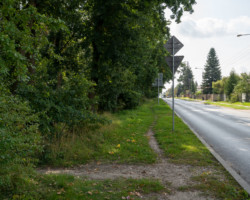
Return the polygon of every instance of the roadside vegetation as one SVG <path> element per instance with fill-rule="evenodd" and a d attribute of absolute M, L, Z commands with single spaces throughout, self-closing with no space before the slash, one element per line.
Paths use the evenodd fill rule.
<path fill-rule="evenodd" d="M 50 1 L 18 0 L 3 0 L 0 4 L 1 21 L 0 44 L 1 48 L 0 61 L 0 199 L 66 199 L 70 197 L 77 199 L 118 199 L 130 195 L 131 187 L 136 188 L 132 192 L 156 192 L 162 190 L 163 186 L 156 180 L 126 180 L 100 181 L 94 182 L 64 175 L 51 176 L 47 175 L 38 175 L 34 170 L 36 166 L 65 167 L 81 165 L 92 161 L 122 163 L 149 164 L 156 162 L 156 155 L 148 144 L 148 140 L 145 134 L 161 110 L 157 107 L 154 100 L 143 101 L 157 96 L 157 89 L 151 86 L 158 73 L 163 73 L 164 82 L 169 80 L 172 72 L 167 68 L 164 57 L 169 53 L 165 50 L 164 45 L 170 36 L 169 31 L 170 20 L 165 18 L 164 10 L 168 8 L 172 11 L 171 18 L 179 22 L 184 11 L 192 13 L 195 0 L 157 1 L 134 1 L 94 0 L 56 1 L 52 5 Z M 182 157 L 176 152 L 172 152 L 172 157 L 180 161 Z M 114 194 L 110 192 L 112 187 L 117 188 Z M 118 189 L 117 185 L 122 185 L 122 190 Z M 160 136 L 159 143 L 164 143 Z M 105 186 L 108 181 L 112 186 Z M 94 192 L 103 190 L 103 193 Z"/>
<path fill-rule="evenodd" d="M 76 166 L 84 163 L 93 162 L 144 164 L 151 164 L 156 162 L 156 155 L 149 146 L 148 139 L 145 134 L 154 123 L 153 130 L 160 145 L 169 161 L 178 165 L 186 165 L 196 167 L 206 167 L 206 171 L 192 178 L 195 184 L 184 186 L 176 189 L 179 191 L 201 191 L 205 194 L 220 199 L 233 199 L 237 200 L 250 199 L 247 194 L 234 180 L 214 158 L 206 148 L 177 116 L 174 134 L 171 129 L 171 120 L 172 112 L 168 105 L 161 100 L 159 106 L 156 100 L 147 100 L 143 105 L 134 110 L 128 111 L 122 111 L 114 114 L 104 113 L 103 115 L 110 120 L 109 124 L 101 125 L 93 130 L 93 127 L 81 132 L 77 131 L 68 135 L 65 139 L 49 146 L 50 151 L 48 153 L 50 162 L 44 163 L 48 166 Z M 7 190 L 1 190 L 1 199 L 83 199 L 125 199 L 127 198 L 140 199 L 141 195 L 146 195 L 152 193 L 171 193 L 171 188 L 154 179 L 141 179 L 89 180 L 83 177 L 79 177 L 68 175 L 44 175 L 29 171 L 27 176 L 22 179 L 14 179 L 16 187 L 10 188 Z"/>
<path fill-rule="evenodd" d="M 133 110 L 127 110 L 116 113 L 104 113 L 102 116 L 109 120 L 109 123 L 96 127 L 89 126 L 76 129 L 66 135 L 59 141 L 52 142 L 48 148 L 47 160 L 44 160 L 43 165 L 58 166 L 70 166 L 78 164 L 84 164 L 92 160 L 96 160 L 102 162 L 131 163 L 154 163 L 156 160 L 156 155 L 150 147 L 147 139 L 145 135 L 149 128 L 154 122 L 154 115 L 152 115 L 152 107 L 155 102 L 152 100 L 147 100 L 143 105 Z"/>
<path fill-rule="evenodd" d="M 116 136 L 116 132 L 107 133 L 114 127 L 119 125 L 119 116 L 101 113 L 109 112 L 113 113 L 129 109 L 133 109 L 140 105 L 145 98 L 153 98 L 157 96 L 157 89 L 152 84 L 159 73 L 163 73 L 164 82 L 171 78 L 171 72 L 166 65 L 164 57 L 168 54 L 164 46 L 169 38 L 170 21 L 165 16 L 165 8 L 171 9 L 171 18 L 179 22 L 184 12 L 193 12 L 193 5 L 195 1 L 178 0 L 174 2 L 165 1 L 161 2 L 154 0 L 150 1 L 78 0 L 53 1 L 19 0 L 1 0 L 0 8 L 0 111 L 0 195 L 5 197 L 12 198 L 11 194 L 17 193 L 32 183 L 32 170 L 36 165 L 69 166 L 86 162 L 91 159 L 118 160 L 117 162 L 154 162 L 153 153 L 139 134 L 147 128 L 139 130 L 132 124 L 139 123 L 131 116 L 123 126 L 132 127 L 129 131 L 124 127 L 117 130 L 120 136 Z M 145 123 L 150 123 L 150 119 L 144 118 Z M 80 146 L 83 139 L 87 145 Z M 119 138 L 122 134 L 128 137 Z M 113 124 L 108 123 L 113 119 Z M 127 149 L 131 154 L 126 153 Z"/>
<path fill-rule="evenodd" d="M 204 103 L 204 104 L 208 104 L 213 105 L 225 107 L 236 109 L 243 110 L 250 110 L 250 102 L 234 102 L 234 103 L 226 101 L 216 101 L 204 100 L 206 101 L 199 99 L 194 99 L 186 97 L 182 98 L 183 97 L 179 98 L 181 97 L 178 98 L 181 99 L 189 101 L 200 101 Z"/>
<path fill-rule="evenodd" d="M 19 193 L 13 194 L 12 199 L 17 199 L 21 200 L 26 199 L 40 199 L 53 200 L 57 199 L 64 200 L 72 199 L 73 200 L 77 199 L 92 200 L 102 200 L 133 199 L 141 199 L 140 197 L 146 194 L 167 191 L 159 181 L 155 180 L 141 179 L 142 180 L 129 179 L 107 180 L 100 181 L 100 180 L 95 181 L 93 180 L 85 180 L 81 178 L 68 175 L 41 175 L 31 180 L 32 187 L 26 188 Z"/>
<path fill-rule="evenodd" d="M 250 110 L 250 102 L 244 102 L 246 103 L 238 102 L 233 103 L 227 102 L 223 102 L 221 101 L 217 102 L 207 101 L 204 103 L 218 106 L 233 108 L 235 109 L 246 110 Z"/>

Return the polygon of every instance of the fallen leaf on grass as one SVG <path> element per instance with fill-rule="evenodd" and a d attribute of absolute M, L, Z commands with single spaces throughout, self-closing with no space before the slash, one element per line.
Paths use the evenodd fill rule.
<path fill-rule="evenodd" d="M 59 195 L 63 193 L 64 192 L 65 192 L 64 188 L 60 189 L 57 193 Z"/>
<path fill-rule="evenodd" d="M 122 199 L 129 200 L 131 199 L 130 196 L 125 197 L 123 196 L 122 195 Z"/>

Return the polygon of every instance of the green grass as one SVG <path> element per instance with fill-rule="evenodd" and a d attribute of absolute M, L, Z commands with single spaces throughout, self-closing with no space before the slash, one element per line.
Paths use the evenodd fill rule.
<path fill-rule="evenodd" d="M 155 113 L 157 117 L 157 122 L 154 128 L 154 131 L 157 139 L 166 156 L 170 159 L 170 161 L 174 163 L 194 165 L 199 166 L 216 165 L 217 162 L 207 149 L 199 140 L 188 127 L 187 125 L 183 123 L 181 119 L 175 116 L 175 130 L 176 131 L 172 132 L 172 111 L 168 105 L 164 102 L 162 100 L 160 106 L 156 106 Z"/>
<path fill-rule="evenodd" d="M 129 163 L 154 163 L 156 160 L 156 155 L 150 147 L 148 143 L 148 138 L 144 136 L 154 121 L 154 116 L 152 113 L 152 106 L 156 102 L 148 100 L 146 103 L 134 110 L 123 111 L 115 114 L 106 113 L 102 114 L 108 119 L 113 122 L 94 130 L 88 127 L 80 128 L 76 129 L 66 137 L 62 137 L 61 141 L 53 143 L 49 147 L 49 151 L 47 154 L 47 165 L 56 166 L 70 166 L 78 164 L 83 164 L 88 162 L 91 160 L 96 160 L 104 162 Z"/>
<path fill-rule="evenodd" d="M 10 196 L 9 199 L 16 199 L 20 200 L 27 199 L 40 199 L 53 200 L 57 199 L 64 200 L 105 200 L 130 199 L 141 199 L 140 197 L 146 194 L 152 193 L 163 192 L 168 192 L 160 182 L 156 180 L 142 179 L 138 180 L 132 179 L 104 180 L 86 180 L 69 175 L 41 175 L 30 180 L 33 182 L 33 186 L 32 190 L 24 190 Z"/>
<path fill-rule="evenodd" d="M 193 177 L 193 180 L 198 182 L 200 183 L 191 187 L 194 189 L 202 190 L 204 195 L 208 195 L 212 192 L 217 198 L 224 199 L 245 200 L 249 200 L 250 198 L 246 191 L 242 190 L 237 187 L 236 188 L 237 184 L 233 178 L 228 173 L 224 173 L 225 178 L 221 181 L 221 176 L 217 176 L 212 173 L 204 173 L 199 176 Z"/>
<path fill-rule="evenodd" d="M 231 175 L 226 172 L 222 169 L 214 173 L 210 171 L 205 172 L 198 176 L 192 177 L 192 180 L 196 182 L 196 184 L 192 185 L 183 186 L 178 188 L 179 191 L 187 191 L 198 190 L 202 191 L 204 196 L 212 195 L 217 198 L 219 199 L 242 200 L 250 200 L 250 196 L 247 193 L 247 192 L 240 188 L 236 182 L 232 177 Z M 223 179 L 221 178 L 224 177 Z"/>
<path fill-rule="evenodd" d="M 153 130 L 154 130 L 157 140 L 169 161 L 179 165 L 190 165 L 195 168 L 201 166 L 212 170 L 201 174 L 193 178 L 194 184 L 176 188 L 181 191 L 202 191 L 205 195 L 214 197 L 218 199 L 230 199 L 234 200 L 245 199 L 250 199 L 247 194 L 224 169 L 214 158 L 206 148 L 197 138 L 187 126 L 176 115 L 175 120 L 175 132 L 172 132 L 172 112 L 168 105 L 161 100 L 159 106 L 156 100 L 150 100 L 135 110 L 125 111 L 115 114 L 105 113 L 104 115 L 113 122 L 96 129 L 89 128 L 77 129 L 58 143 L 51 145 L 49 154 L 50 158 L 50 162 L 52 166 L 68 166 L 81 164 L 93 161 L 124 163 L 155 163 L 157 155 L 153 152 L 148 143 L 148 139 L 145 135 L 151 125 L 154 124 Z M 169 192 L 170 190 L 166 188 L 157 180 L 145 179 L 138 180 L 132 179 L 100 180 L 88 180 L 83 178 L 66 175 L 36 175 L 31 178 L 27 178 L 25 185 L 13 194 L 5 194 L 4 199 L 81 199 L 89 200 L 122 199 L 126 198 L 135 199 L 139 199 L 144 195 L 152 193 Z"/>
<path fill-rule="evenodd" d="M 204 104 L 208 104 L 215 105 L 219 106 L 232 108 L 235 109 L 246 110 L 250 110 L 250 102 L 246 102 L 242 103 L 243 102 L 237 102 L 233 103 L 225 101 L 217 101 L 215 102 L 208 100 L 204 102 Z M 203 101 L 200 99 L 193 99 L 186 97 L 182 98 L 177 98 L 180 99 L 190 101 Z"/>
<path fill-rule="evenodd" d="M 205 104 L 217 105 L 218 106 L 227 107 L 235 109 L 246 110 L 250 110 L 250 103 L 248 102 L 243 103 L 239 102 L 234 103 L 226 102 L 223 101 L 219 102 L 206 101 Z"/>
<path fill-rule="evenodd" d="M 195 167 L 200 166 L 207 167 L 214 170 L 205 172 L 198 176 L 191 178 L 197 183 L 193 185 L 182 186 L 177 190 L 184 191 L 189 191 L 198 190 L 202 191 L 205 196 L 213 196 L 219 199 L 242 200 L 250 200 L 250 197 L 232 177 L 218 162 L 212 155 L 208 150 L 198 139 L 185 123 L 183 123 L 181 119 L 175 116 L 175 130 L 176 131 L 172 132 L 172 112 L 169 106 L 165 102 L 161 101 L 160 106 L 156 106 L 155 113 L 157 117 L 157 122 L 154 128 L 155 135 L 161 147 L 164 151 L 166 156 L 169 160 L 171 162 L 182 165 L 190 165 Z"/>

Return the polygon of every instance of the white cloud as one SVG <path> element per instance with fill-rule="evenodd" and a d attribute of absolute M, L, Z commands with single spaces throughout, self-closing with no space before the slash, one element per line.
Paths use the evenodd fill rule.
<path fill-rule="evenodd" d="M 225 36 L 230 35 L 235 35 L 238 33 L 250 33 L 250 17 L 249 17 L 244 16 L 237 18 L 226 21 L 220 19 L 214 18 L 204 18 L 197 20 L 192 19 L 191 17 L 187 17 L 183 18 L 182 23 L 179 24 L 174 26 L 177 30 L 176 31 L 184 36 L 188 37 L 199 38 L 208 38 Z"/>
<path fill-rule="evenodd" d="M 228 25 L 228 30 L 235 33 L 250 33 L 250 17 L 245 16 L 241 16 L 243 17 L 240 17 L 236 19 L 230 20 L 230 23 Z"/>

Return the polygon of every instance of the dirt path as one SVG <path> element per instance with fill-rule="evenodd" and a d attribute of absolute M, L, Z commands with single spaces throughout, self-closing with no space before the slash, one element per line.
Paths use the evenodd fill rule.
<path fill-rule="evenodd" d="M 159 147 L 157 142 L 151 129 L 150 129 L 147 134 L 151 148 L 157 153 L 158 157 L 157 163 L 150 165 L 140 165 L 118 164 L 110 164 L 92 163 L 80 166 L 74 168 L 64 169 L 40 169 L 39 172 L 47 174 L 69 174 L 90 179 L 100 179 L 98 180 L 106 179 L 129 178 L 139 179 L 142 178 L 151 178 L 160 180 L 165 186 L 171 190 L 170 194 L 165 193 L 161 194 L 151 194 L 143 197 L 143 199 L 174 200 L 203 200 L 212 199 L 214 198 L 201 196 L 201 193 L 197 191 L 182 192 L 177 190 L 178 187 L 194 184 L 190 179 L 192 176 L 200 174 L 208 170 L 209 169 L 198 167 L 194 167 L 186 165 L 176 165 L 169 162 L 164 156 L 163 152 Z"/>

